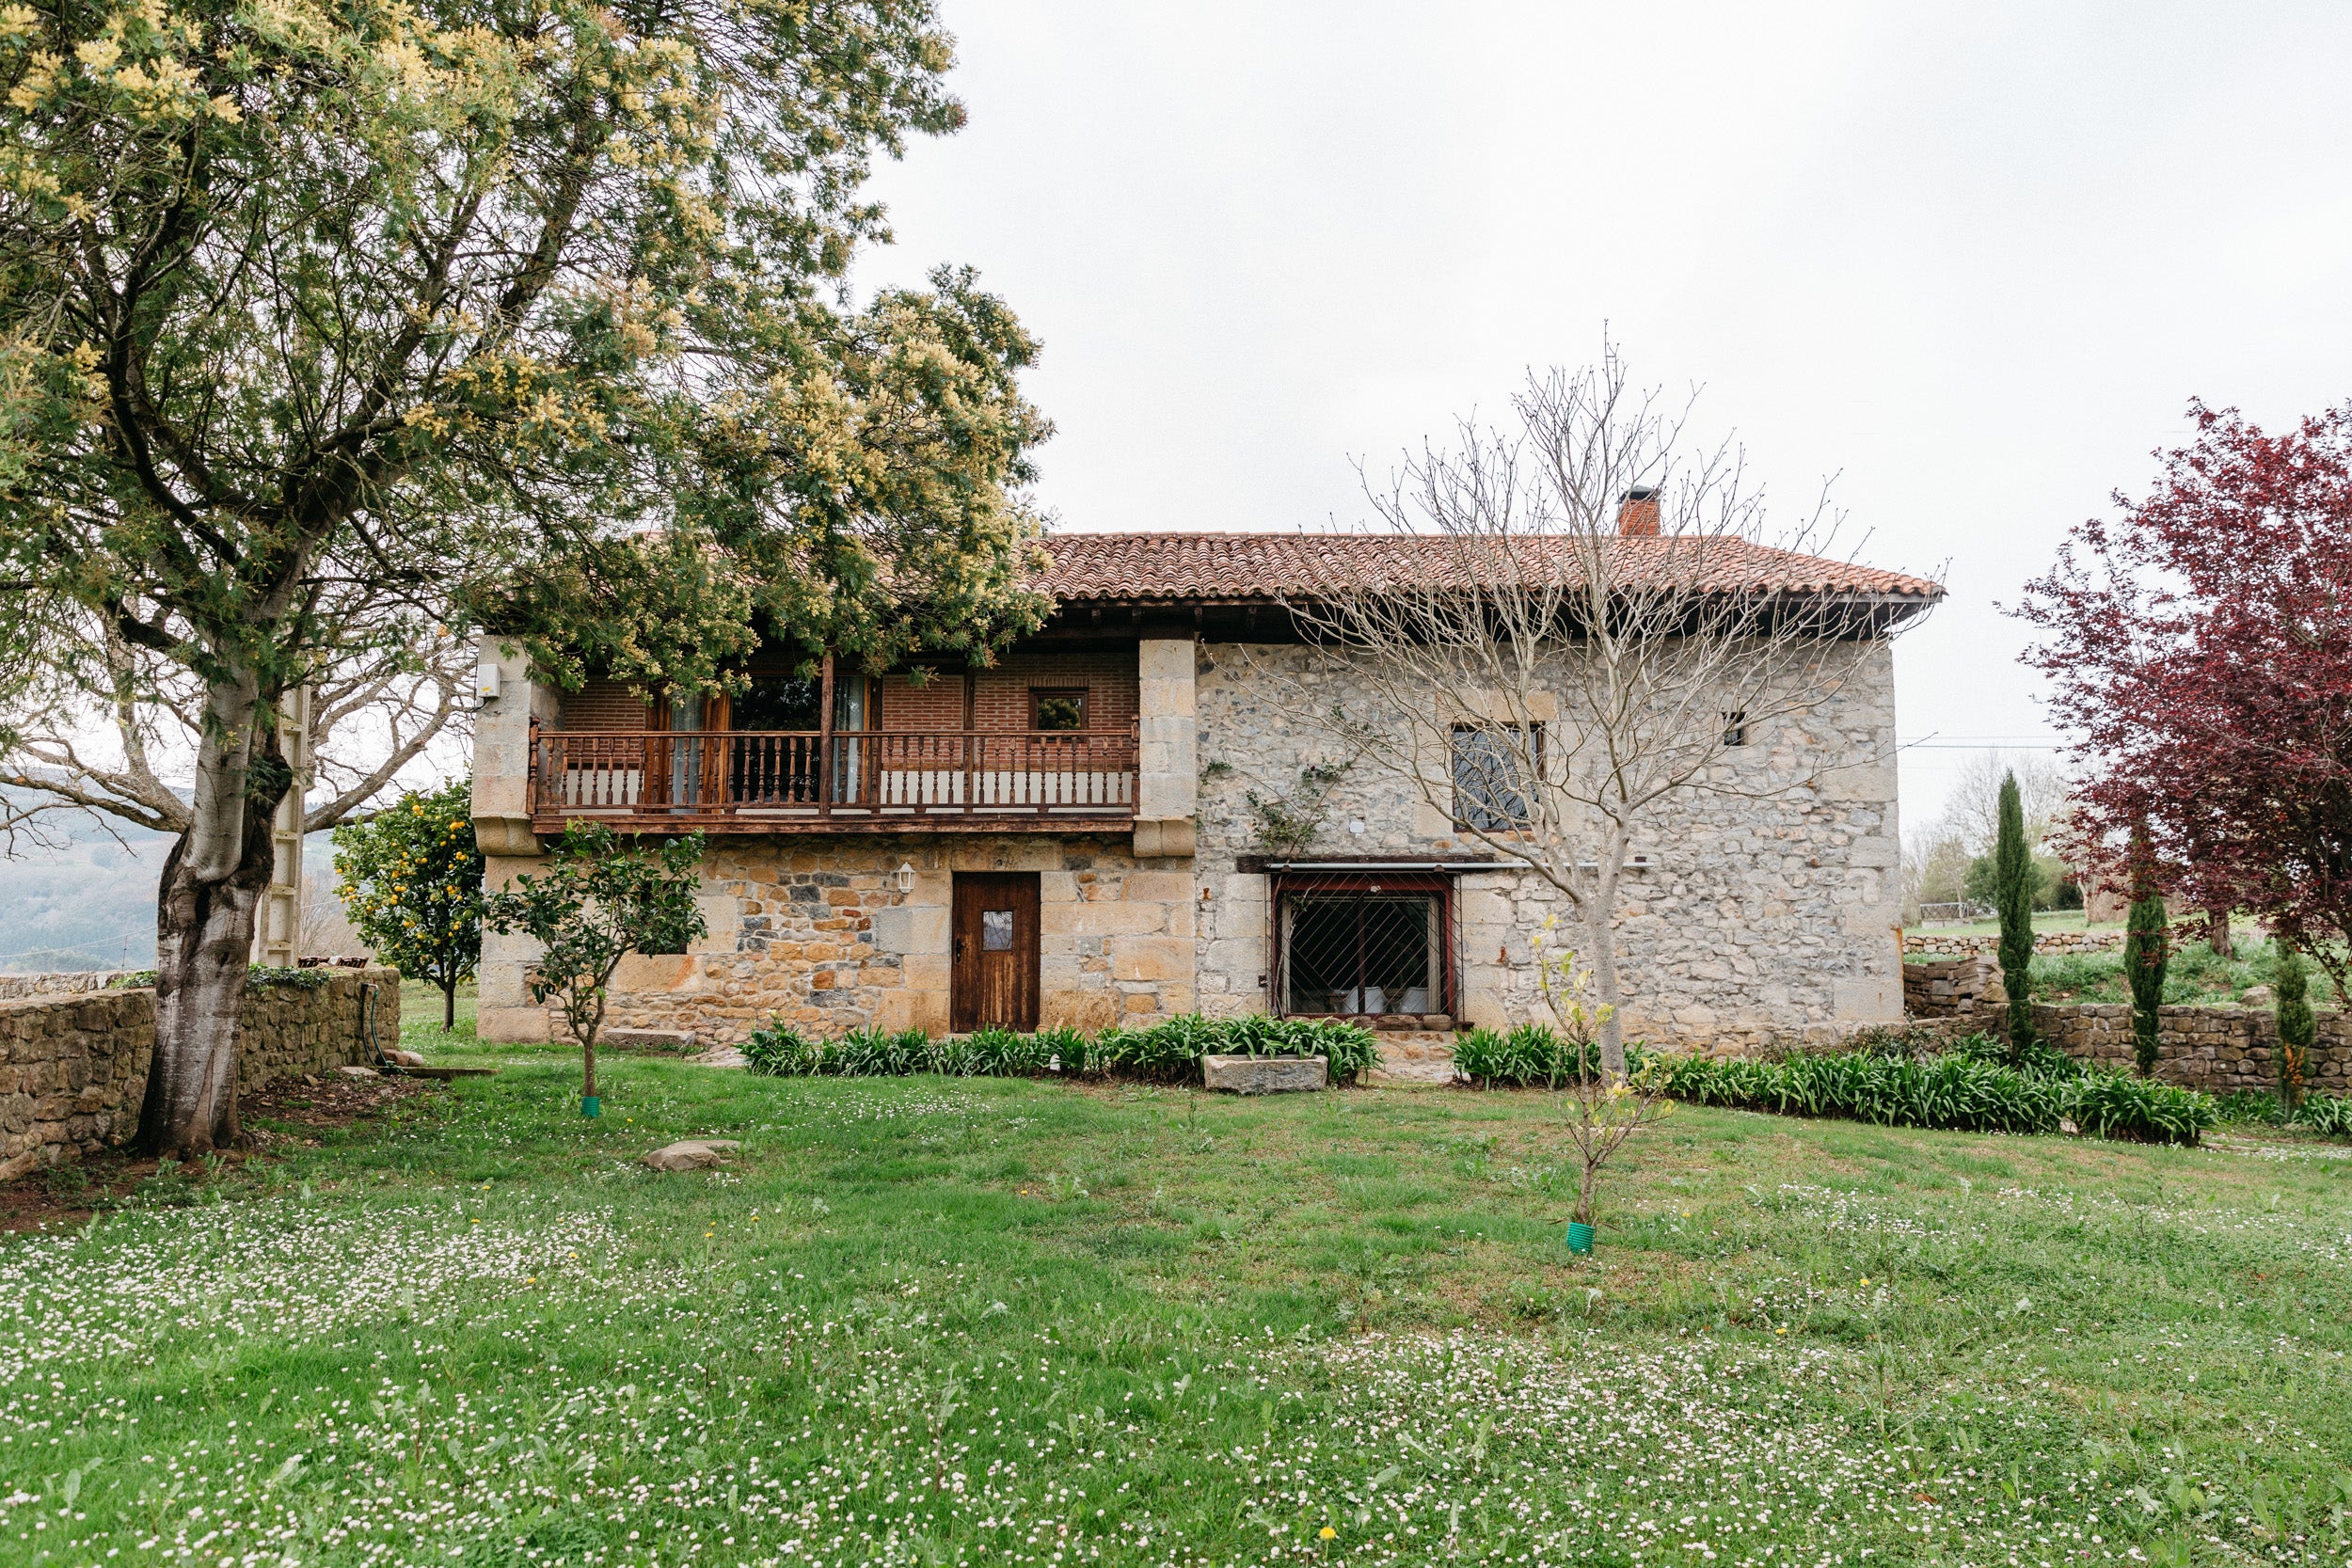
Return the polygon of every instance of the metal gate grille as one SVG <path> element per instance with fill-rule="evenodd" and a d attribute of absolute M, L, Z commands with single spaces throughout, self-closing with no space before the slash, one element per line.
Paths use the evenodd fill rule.
<path fill-rule="evenodd" d="M 1294 874 L 1279 877 L 1274 891 L 1277 949 L 1272 1001 L 1282 1015 L 1362 1017 L 1451 1015 L 1454 1006 L 1451 879 L 1425 875 Z"/>

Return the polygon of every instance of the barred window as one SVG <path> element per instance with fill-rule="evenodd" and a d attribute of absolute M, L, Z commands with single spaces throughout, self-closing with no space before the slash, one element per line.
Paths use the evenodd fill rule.
<path fill-rule="evenodd" d="M 1529 744 L 1523 746 L 1518 727 L 1454 725 L 1452 736 L 1452 763 L 1455 821 L 1462 827 L 1483 831 L 1506 831 L 1527 825 L 1531 811 L 1521 769 L 1521 751 L 1528 751 L 1536 768 L 1541 768 L 1544 738 L 1540 723 L 1528 728 Z"/>
<path fill-rule="evenodd" d="M 1287 1016 L 1441 1015 L 1452 1012 L 1450 884 L 1440 876 L 1292 873 L 1278 879 L 1275 1008 Z"/>

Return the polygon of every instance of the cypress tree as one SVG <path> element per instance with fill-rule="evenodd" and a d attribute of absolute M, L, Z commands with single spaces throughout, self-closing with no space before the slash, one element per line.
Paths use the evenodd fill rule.
<path fill-rule="evenodd" d="M 2291 1116 L 2300 1103 L 2311 1052 L 2315 1042 L 2315 1020 L 2308 999 L 2308 971 L 2300 951 L 2285 933 L 2276 933 L 2275 1005 L 2280 1091 L 2285 1109 Z"/>
<path fill-rule="evenodd" d="M 2000 926 L 1998 958 L 2009 1000 L 2010 1056 L 2015 1060 L 2033 1041 L 2030 969 L 2034 940 L 2031 923 L 2032 902 L 2037 878 L 2026 834 L 2020 791 L 2012 771 L 2005 774 L 1999 796 L 1994 864 L 1995 905 Z"/>
<path fill-rule="evenodd" d="M 2153 852 L 2144 825 L 2134 832 L 2131 854 L 2132 904 L 2129 911 L 2122 962 L 2133 997 L 2136 1066 L 2141 1077 L 2152 1076 L 2157 1064 L 2159 1014 L 2169 953 L 2168 911 L 2156 885 Z"/>

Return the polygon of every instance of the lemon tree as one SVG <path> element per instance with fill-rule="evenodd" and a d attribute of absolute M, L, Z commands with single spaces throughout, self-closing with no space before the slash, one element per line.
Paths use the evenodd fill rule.
<path fill-rule="evenodd" d="M 461 778 L 430 792 L 411 792 L 375 816 L 336 828 L 334 865 L 349 918 L 381 960 L 394 965 L 406 977 L 429 981 L 443 992 L 443 1030 L 453 1026 L 455 990 L 473 975 L 481 954 L 484 863 L 470 823 L 470 780 Z"/>

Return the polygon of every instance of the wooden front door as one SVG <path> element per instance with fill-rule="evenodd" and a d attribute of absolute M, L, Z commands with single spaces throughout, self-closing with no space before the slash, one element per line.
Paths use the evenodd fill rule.
<path fill-rule="evenodd" d="M 994 1027 L 1025 1032 L 1037 1028 L 1040 990 L 1040 879 L 1037 873 L 957 873 L 954 881 L 951 1028 L 958 1033 Z"/>

